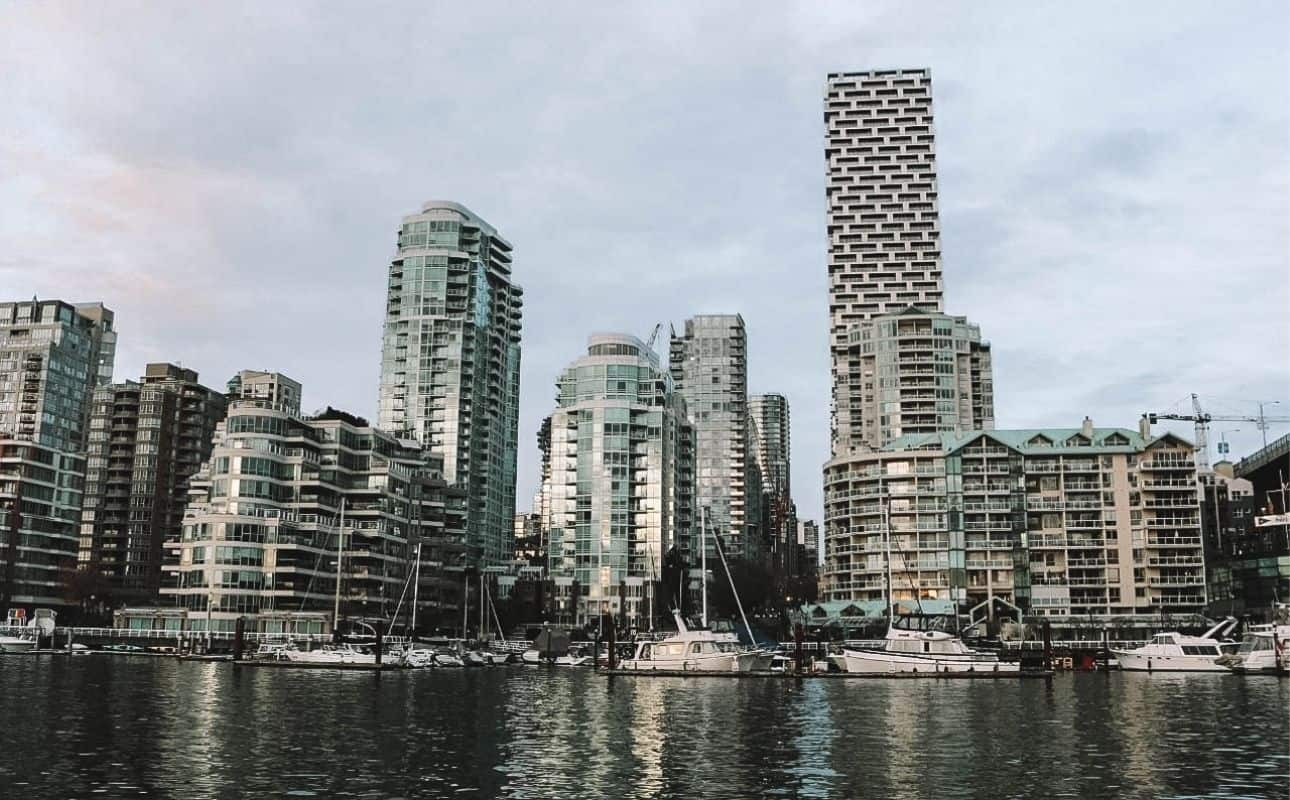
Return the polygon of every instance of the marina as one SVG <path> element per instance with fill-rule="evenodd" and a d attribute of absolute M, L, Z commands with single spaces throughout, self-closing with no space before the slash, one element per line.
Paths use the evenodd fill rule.
<path fill-rule="evenodd" d="M 769 786 L 786 797 L 1055 797 L 1285 796 L 1290 680 L 1197 673 L 1058 673 L 1046 680 L 923 678 L 781 680 L 761 675 L 709 680 L 713 675 L 604 677 L 589 669 L 506 667 L 362 672 L 312 669 L 252 668 L 170 659 L 96 655 L 88 658 L 6 657 L 0 665 L 0 747 L 11 753 L 39 753 L 39 758 L 0 759 L 0 793 L 13 797 L 127 796 L 362 796 L 379 800 L 416 796 L 539 797 L 694 797 L 704 785 L 723 797 L 766 796 Z M 918 783 L 910 784 L 909 768 L 918 763 Z"/>

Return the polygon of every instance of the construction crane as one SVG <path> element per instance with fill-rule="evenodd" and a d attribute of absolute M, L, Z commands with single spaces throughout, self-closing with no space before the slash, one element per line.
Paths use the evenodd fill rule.
<path fill-rule="evenodd" d="M 646 349 L 652 351 L 659 333 L 661 332 L 662 323 L 655 324 L 655 326 L 646 344 Z"/>
<path fill-rule="evenodd" d="M 1269 423 L 1290 423 L 1290 417 L 1268 417 L 1263 412 L 1264 403 L 1259 403 L 1259 416 L 1215 416 L 1204 411 L 1197 394 L 1193 393 L 1191 397 L 1193 414 L 1182 414 L 1151 412 L 1145 413 L 1144 417 L 1149 425 L 1161 420 L 1193 421 L 1195 426 L 1195 443 L 1198 471 L 1209 471 L 1208 438 L 1209 423 L 1214 422 L 1255 422 L 1264 433 L 1266 446 L 1266 428 Z"/>

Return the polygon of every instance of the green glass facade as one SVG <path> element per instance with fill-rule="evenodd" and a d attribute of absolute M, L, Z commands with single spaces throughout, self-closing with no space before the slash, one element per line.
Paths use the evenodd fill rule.
<path fill-rule="evenodd" d="M 634 337 L 623 335 L 593 335 L 587 353 L 563 372 L 558 383 L 558 407 L 551 417 L 550 436 L 544 455 L 545 528 L 549 537 L 548 568 L 558 585 L 572 588 L 561 595 L 568 604 L 567 622 L 580 625 L 602 613 L 621 615 L 630 625 L 645 626 L 652 608 L 654 616 L 665 614 L 671 603 L 655 594 L 664 555 L 671 547 L 684 548 L 690 533 L 692 481 L 693 433 L 680 398 L 656 355 Z"/>
<path fill-rule="evenodd" d="M 96 386 L 110 383 L 115 343 L 112 312 L 99 304 L 76 305 L 56 300 L 0 303 L 0 436 L 10 436 L 69 453 L 84 451 L 91 396 Z"/>
<path fill-rule="evenodd" d="M 420 213 L 405 217 L 398 233 L 398 251 L 389 266 L 387 304 L 383 341 L 378 428 L 418 441 L 444 459 L 444 479 L 466 490 L 468 543 L 484 564 L 500 564 L 512 558 L 517 456 L 522 289 L 511 281 L 511 245 L 491 226 L 458 203 L 427 202 Z"/>

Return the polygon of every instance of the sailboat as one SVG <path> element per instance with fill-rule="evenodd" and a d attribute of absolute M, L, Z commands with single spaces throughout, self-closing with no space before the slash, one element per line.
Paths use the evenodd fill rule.
<path fill-rule="evenodd" d="M 892 584 L 890 504 L 889 498 L 884 507 L 886 577 L 886 591 L 888 603 L 888 629 L 882 648 L 845 648 L 834 660 L 845 672 L 869 674 L 960 672 L 1020 672 L 1020 662 L 1001 662 L 997 655 L 970 649 L 955 632 L 944 630 L 945 622 L 941 617 L 918 614 L 896 618 Z"/>
<path fill-rule="evenodd" d="M 287 649 L 282 651 L 282 657 L 291 663 L 321 665 L 376 665 L 376 655 L 361 649 L 351 644 L 328 645 L 312 650 Z M 344 549 L 345 517 L 345 498 L 341 497 L 339 523 L 337 531 L 337 552 L 336 583 L 334 597 L 333 631 L 338 633 L 340 624 L 341 588 Z"/>

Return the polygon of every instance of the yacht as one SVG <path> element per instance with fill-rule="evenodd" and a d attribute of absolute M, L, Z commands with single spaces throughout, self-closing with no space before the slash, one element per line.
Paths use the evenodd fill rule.
<path fill-rule="evenodd" d="M 1223 668 L 1242 674 L 1290 674 L 1290 624 L 1274 624 L 1251 625 L 1249 626 L 1236 652 L 1221 659 Z"/>
<path fill-rule="evenodd" d="M 639 641 L 633 658 L 623 660 L 619 666 L 622 670 L 637 671 L 654 671 L 658 670 L 677 671 L 737 672 L 763 671 L 769 669 L 774 654 L 768 650 L 742 650 L 733 634 L 716 633 L 707 629 L 689 630 L 679 612 L 673 611 L 678 632 L 659 641 Z"/>
<path fill-rule="evenodd" d="M 843 649 L 840 656 L 835 657 L 834 663 L 848 673 L 884 674 L 926 672 L 985 672 L 1014 673 L 1020 671 L 1020 663 L 1000 661 L 996 654 L 970 649 L 959 636 L 941 629 L 942 621 L 936 617 L 920 615 L 898 617 L 889 627 L 881 648 Z"/>
<path fill-rule="evenodd" d="M 1174 632 L 1159 633 L 1141 647 L 1125 650 L 1111 649 L 1122 671 L 1185 671 L 1226 672 L 1228 668 L 1219 662 L 1219 658 L 1224 655 L 1218 635 L 1235 625 L 1236 619 L 1230 618 L 1216 624 L 1201 636 L 1189 636 Z"/>

